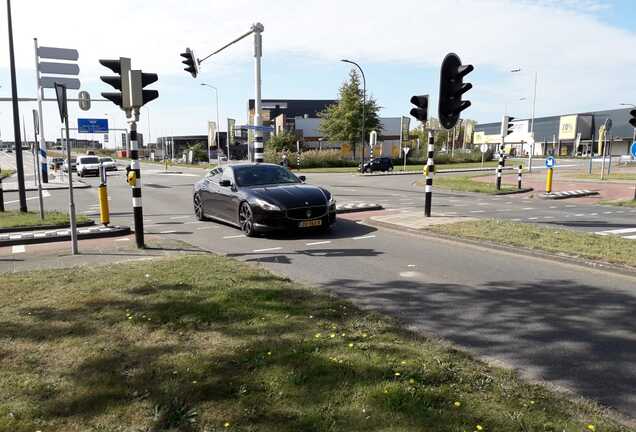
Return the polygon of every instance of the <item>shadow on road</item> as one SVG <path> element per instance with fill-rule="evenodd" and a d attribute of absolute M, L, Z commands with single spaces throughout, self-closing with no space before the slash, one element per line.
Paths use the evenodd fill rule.
<path fill-rule="evenodd" d="M 530 377 L 551 382 L 617 409 L 628 415 L 636 413 L 636 349 L 634 323 L 636 315 L 636 295 L 629 292 L 608 290 L 564 280 L 536 280 L 523 283 L 502 280 L 476 286 L 438 283 L 424 283 L 406 280 L 394 280 L 383 283 L 370 284 L 348 279 L 337 279 L 325 285 L 329 290 L 355 302 L 359 306 L 389 313 L 405 321 L 411 328 L 440 336 L 473 350 L 480 355 L 497 359 L 520 369 Z"/>

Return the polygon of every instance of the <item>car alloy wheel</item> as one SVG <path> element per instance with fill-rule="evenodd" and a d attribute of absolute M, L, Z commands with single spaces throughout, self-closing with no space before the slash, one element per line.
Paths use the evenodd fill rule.
<path fill-rule="evenodd" d="M 203 211 L 202 201 L 200 196 L 199 194 L 195 194 L 193 199 L 194 211 L 196 218 L 200 221 L 204 220 L 205 219 Z"/>
<path fill-rule="evenodd" d="M 242 231 L 245 235 L 249 237 L 254 236 L 255 232 L 253 218 L 253 214 L 250 206 L 247 202 L 243 202 L 240 206 L 239 213 L 239 224 Z"/>

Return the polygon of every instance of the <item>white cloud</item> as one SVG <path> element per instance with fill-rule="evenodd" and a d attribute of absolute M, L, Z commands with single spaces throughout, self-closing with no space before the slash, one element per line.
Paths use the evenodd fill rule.
<path fill-rule="evenodd" d="M 80 50 L 83 82 L 91 82 L 106 71 L 97 63 L 97 58 L 131 56 L 135 66 L 158 72 L 161 76 L 172 75 L 189 79 L 182 70 L 179 54 L 186 46 L 193 47 L 201 56 L 248 30 L 252 21 L 264 23 L 264 55 L 279 54 L 291 59 L 319 64 L 350 56 L 366 63 L 405 64 L 404 73 L 413 73 L 410 64 L 436 70 L 445 53 L 453 51 L 477 68 L 470 78 L 475 87 L 470 96 L 475 114 L 491 117 L 503 106 L 503 93 L 512 100 L 529 95 L 531 76 L 508 75 L 506 71 L 515 66 L 539 73 L 538 112 L 544 114 L 614 106 L 623 99 L 636 100 L 636 91 L 631 90 L 636 59 L 632 52 L 636 42 L 636 34 L 604 24 L 595 14 L 608 3 L 594 0 L 404 0 L 397 2 L 374 0 L 275 0 L 185 1 L 163 0 L 112 0 L 105 2 L 74 0 L 55 2 L 44 0 L 13 0 L 17 66 L 28 69 L 33 67 L 32 37 L 37 35 L 45 45 L 74 47 Z M 217 75 L 230 75 L 251 60 L 252 42 L 246 40 L 209 61 Z M 180 115 L 171 114 L 159 123 L 188 117 L 185 106 Z M 0 58 L 7 59 L 5 38 L 0 41 Z M 0 25 L 5 29 L 4 14 Z"/>

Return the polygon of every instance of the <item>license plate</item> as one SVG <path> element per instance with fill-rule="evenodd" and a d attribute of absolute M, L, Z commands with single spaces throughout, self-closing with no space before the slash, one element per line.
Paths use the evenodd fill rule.
<path fill-rule="evenodd" d="M 304 221 L 299 223 L 299 227 L 303 228 L 308 227 L 322 226 L 322 220 L 320 219 L 316 219 L 318 220 L 314 220 Z"/>

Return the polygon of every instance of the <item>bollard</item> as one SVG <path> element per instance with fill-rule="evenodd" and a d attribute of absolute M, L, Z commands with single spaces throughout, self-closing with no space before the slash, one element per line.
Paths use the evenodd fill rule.
<path fill-rule="evenodd" d="M 100 212 L 100 223 L 106 226 L 109 224 L 109 209 L 108 198 L 107 185 L 106 172 L 101 163 L 100 166 L 100 184 L 98 187 L 98 193 Z"/>
<path fill-rule="evenodd" d="M 518 176 L 517 177 L 517 185 L 518 189 L 521 189 L 522 187 L 522 169 L 523 169 L 522 165 L 519 165 L 517 171 Z"/>
<path fill-rule="evenodd" d="M 4 204 L 3 189 L 2 180 L 2 176 L 0 175 L 0 212 L 4 212 L 5 210 Z M 1 174 L 1 168 L 0 170 L 0 174 Z"/>
<path fill-rule="evenodd" d="M 553 169 L 554 168 L 548 168 L 547 172 L 546 183 L 546 193 L 548 193 L 548 194 L 552 192 Z"/>

